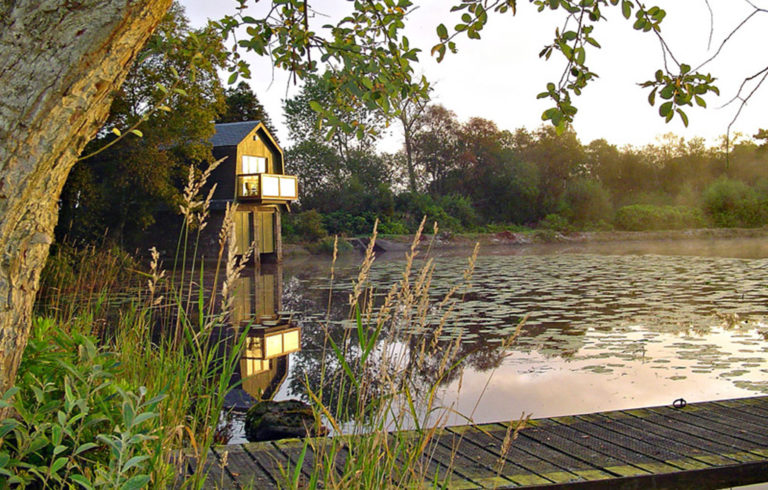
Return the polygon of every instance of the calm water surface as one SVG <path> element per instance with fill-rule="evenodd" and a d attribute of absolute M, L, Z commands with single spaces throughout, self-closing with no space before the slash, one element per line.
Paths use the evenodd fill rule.
<path fill-rule="evenodd" d="M 479 423 L 520 418 L 521 412 L 543 417 L 671 403 L 681 397 L 690 402 L 768 393 L 768 239 L 719 240 L 580 245 L 555 245 L 507 248 L 493 247 L 481 251 L 470 288 L 440 337 L 447 342 L 460 333 L 468 355 L 461 374 L 443 386 L 443 401 Z M 290 355 L 288 374 L 275 399 L 303 397 L 302 380 L 317 367 L 329 293 L 329 261 L 315 258 L 311 261 L 287 262 L 282 270 L 283 308 L 297 312 L 294 317 L 302 327 L 302 351 Z M 333 289 L 332 328 L 344 329 L 348 298 L 359 259 L 336 265 Z M 437 257 L 431 294 L 438 299 L 460 280 L 467 263 L 466 254 L 450 253 Z M 380 296 L 401 277 L 404 264 L 401 254 L 386 254 L 376 259 L 370 278 Z M 513 331 L 524 315 L 529 315 L 520 336 L 502 356 L 494 348 Z M 448 423 L 465 423 L 457 416 Z"/>

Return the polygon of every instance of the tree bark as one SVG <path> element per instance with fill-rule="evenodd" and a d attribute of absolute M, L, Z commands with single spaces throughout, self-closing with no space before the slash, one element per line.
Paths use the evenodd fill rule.
<path fill-rule="evenodd" d="M 0 5 L 0 393 L 12 386 L 29 333 L 33 305 L 41 272 L 48 254 L 58 213 L 57 202 L 68 174 L 85 145 L 102 126 L 108 114 L 113 91 L 119 88 L 138 53 L 171 4 L 171 0 L 1 0 Z M 0 419 L 8 414 L 0 411 Z"/>

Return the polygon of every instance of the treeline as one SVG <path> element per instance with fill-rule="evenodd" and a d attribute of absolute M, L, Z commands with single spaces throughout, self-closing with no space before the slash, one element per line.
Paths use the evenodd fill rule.
<path fill-rule="evenodd" d="M 462 123 L 451 110 L 406 99 L 398 102 L 399 117 L 392 121 L 340 97 L 319 79 L 308 79 L 299 94 L 284 102 L 284 116 L 291 142 L 286 152 L 287 171 L 300 177 L 300 199 L 283 221 L 285 238 L 313 242 L 333 234 L 369 234 L 377 218 L 382 234 L 413 233 L 423 216 L 438 222 L 441 230 L 460 232 L 492 232 L 524 228 L 644 230 L 712 226 L 741 227 L 762 226 L 768 222 L 768 132 L 737 142 L 727 154 L 722 147 L 707 147 L 701 139 L 686 140 L 670 135 L 652 146 L 619 148 L 601 139 L 584 145 L 572 130 L 558 135 L 553 128 L 501 130 L 491 121 L 476 117 Z M 274 132 L 270 118 L 246 83 L 226 89 L 217 74 L 232 63 L 218 34 L 209 28 L 192 30 L 179 4 L 175 4 L 150 40 L 115 98 L 105 127 L 72 170 L 61 195 L 57 239 L 81 245 L 105 240 L 131 249 L 146 242 L 145 236 L 167 228 L 162 221 L 178 210 L 189 169 L 199 173 L 213 161 L 209 142 L 214 122 L 260 119 Z M 377 151 L 378 137 L 389 128 L 404 137 L 403 149 L 393 155 Z M 337 108 L 332 115 L 341 131 L 328 133 L 317 117 L 316 104 Z M 121 137 L 111 128 L 124 128 Z"/>
<path fill-rule="evenodd" d="M 284 235 L 298 240 L 313 241 L 331 234 L 368 234 L 378 218 L 380 233 L 401 234 L 413 232 L 423 216 L 438 222 L 441 229 L 458 232 L 492 232 L 530 228 L 562 230 L 637 230 L 706 227 L 753 227 L 768 224 L 768 148 L 764 132 L 733 144 L 728 153 L 723 147 L 708 147 L 702 138 L 688 140 L 669 134 L 656 143 L 641 147 L 617 147 L 602 139 L 583 145 L 573 130 L 559 134 L 549 125 L 533 130 L 502 131 L 491 121 L 477 117 L 461 123 L 453 112 L 438 104 L 412 109 L 400 123 L 406 142 L 405 149 L 393 155 L 375 152 L 376 135 L 365 134 L 361 140 L 345 134 L 324 134 L 305 100 L 323 93 L 318 80 L 284 105 L 293 145 L 287 153 L 288 170 L 300 176 L 301 195 L 296 212 L 285 220 Z M 361 113 L 349 117 L 350 127 L 365 116 L 367 125 L 376 127 L 375 115 Z"/>

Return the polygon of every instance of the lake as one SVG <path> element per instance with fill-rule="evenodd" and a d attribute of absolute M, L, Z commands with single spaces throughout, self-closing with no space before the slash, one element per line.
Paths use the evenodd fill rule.
<path fill-rule="evenodd" d="M 464 359 L 459 372 L 441 386 L 439 397 L 463 416 L 452 415 L 446 423 L 487 422 L 517 419 L 524 413 L 544 417 L 671 403 L 681 397 L 689 402 L 747 396 L 768 392 L 768 277 L 768 240 L 757 238 L 732 240 L 726 239 L 491 247 L 480 251 L 469 286 L 461 290 L 461 300 L 455 303 L 453 313 L 440 332 L 439 341 L 447 345 L 460 335 Z M 278 284 L 277 300 L 301 328 L 301 349 L 287 356 L 278 384 L 271 380 L 276 399 L 305 398 L 303 380 L 312 380 L 323 355 L 323 325 L 339 332 L 350 327 L 348 299 L 361 259 L 354 255 L 336 263 L 331 288 L 329 258 L 317 257 L 301 260 L 287 260 L 270 284 Z M 437 300 L 461 280 L 470 251 L 438 252 L 429 294 Z M 405 263 L 402 254 L 389 253 L 378 256 L 369 274 L 375 300 L 381 302 L 391 284 L 401 278 Z M 527 315 L 519 337 L 502 353 L 497 348 Z"/>

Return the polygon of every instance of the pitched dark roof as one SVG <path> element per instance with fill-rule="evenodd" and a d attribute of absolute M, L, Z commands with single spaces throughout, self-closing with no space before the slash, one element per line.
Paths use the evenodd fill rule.
<path fill-rule="evenodd" d="M 242 121 L 244 122 L 220 123 L 215 125 L 216 133 L 211 137 L 210 142 L 214 147 L 223 146 L 234 146 L 240 143 L 261 121 Z"/>

